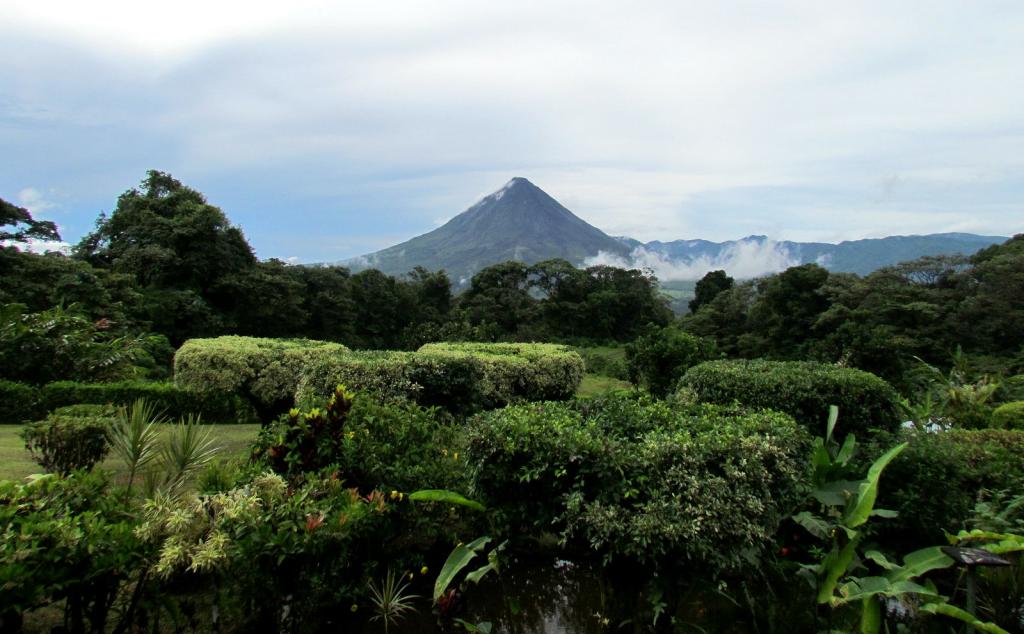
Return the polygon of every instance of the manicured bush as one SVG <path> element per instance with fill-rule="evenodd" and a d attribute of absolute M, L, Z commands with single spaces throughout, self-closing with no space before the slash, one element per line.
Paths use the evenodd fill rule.
<path fill-rule="evenodd" d="M 185 342 L 175 355 L 174 368 L 176 385 L 195 392 L 217 391 L 237 394 L 246 399 L 256 411 L 263 422 L 268 423 L 290 408 L 304 368 L 308 363 L 321 359 L 341 356 L 349 350 L 344 346 L 336 343 L 302 339 L 271 339 L 230 336 L 208 339 L 193 339 Z"/>
<path fill-rule="evenodd" d="M 18 423 L 35 419 L 44 414 L 40 406 L 38 388 L 24 384 L 0 379 L 0 424 L 7 423 Z"/>
<path fill-rule="evenodd" d="M 417 353 L 456 358 L 469 355 L 481 363 L 483 374 L 482 397 L 486 408 L 498 407 L 518 401 L 561 400 L 572 398 L 582 379 L 585 369 L 582 357 L 568 346 L 542 343 L 433 343 L 422 346 Z"/>
<path fill-rule="evenodd" d="M 253 411 L 243 400 L 232 394 L 218 391 L 194 392 L 168 382 L 123 381 L 119 382 L 87 384 L 67 381 L 48 384 L 40 388 L 40 400 L 43 410 L 49 412 L 68 405 L 88 404 L 124 406 L 143 398 L 170 419 L 175 420 L 197 414 L 206 423 L 221 423 L 252 422 L 255 418 Z"/>
<path fill-rule="evenodd" d="M 84 403 L 80 404 L 70 405 L 56 408 L 52 413 L 53 415 L 79 417 L 91 417 L 112 418 L 118 415 L 117 407 L 111 404 L 91 404 Z"/>
<path fill-rule="evenodd" d="M 898 518 L 879 523 L 882 528 L 906 544 L 945 543 L 943 531 L 955 533 L 964 527 L 964 521 L 969 518 L 982 490 L 1019 492 L 1024 489 L 1024 431 L 990 430 L 955 430 L 935 433 L 904 431 L 895 438 L 887 434 L 877 438 L 878 448 L 874 454 L 900 440 L 907 440 L 910 444 L 887 468 L 881 479 L 877 506 L 898 511 Z M 875 456 L 867 451 L 862 459 L 869 460 Z"/>
<path fill-rule="evenodd" d="M 32 458 L 49 473 L 67 474 L 78 469 L 90 469 L 104 459 L 109 450 L 107 431 L 114 419 L 108 417 L 51 415 L 46 420 L 30 423 L 21 430 L 21 435 Z"/>
<path fill-rule="evenodd" d="M 990 421 L 991 427 L 999 429 L 1007 429 L 1024 431 L 1024 401 L 1014 401 L 998 406 L 992 413 Z"/>
<path fill-rule="evenodd" d="M 454 413 L 468 413 L 478 410 L 482 403 L 483 371 L 480 363 L 468 355 L 448 355 L 393 351 L 356 351 L 340 356 L 313 360 L 305 368 L 296 393 L 296 403 L 308 407 L 325 400 L 339 383 L 357 393 L 371 395 L 379 401 L 408 401 L 427 406 L 438 406 Z"/>
<path fill-rule="evenodd" d="M 897 393 L 886 381 L 872 374 L 858 370 L 811 362 L 784 362 L 759 360 L 721 360 L 705 362 L 687 370 L 678 386 L 694 390 L 701 402 L 724 404 L 736 402 L 750 407 L 772 409 L 789 414 L 815 436 L 823 436 L 830 405 L 838 405 L 842 423 L 839 429 L 842 433 L 854 433 L 863 440 L 870 429 L 896 430 L 901 422 Z"/>
<path fill-rule="evenodd" d="M 609 560 L 625 559 L 656 567 L 687 565 L 708 575 L 744 565 L 744 557 L 768 546 L 781 519 L 789 513 L 805 469 L 809 437 L 790 417 L 780 413 L 703 405 L 687 410 L 674 409 L 662 401 L 611 396 L 578 402 L 522 404 L 481 414 L 470 420 L 466 450 L 474 498 L 490 506 L 495 522 L 513 534 L 555 532 L 572 544 L 591 548 Z"/>
<path fill-rule="evenodd" d="M 715 343 L 711 340 L 699 337 L 673 326 L 661 328 L 651 325 L 635 341 L 626 347 L 627 365 L 629 380 L 646 388 L 657 397 L 666 398 L 681 376 L 691 367 L 699 363 L 715 358 L 717 354 Z"/>

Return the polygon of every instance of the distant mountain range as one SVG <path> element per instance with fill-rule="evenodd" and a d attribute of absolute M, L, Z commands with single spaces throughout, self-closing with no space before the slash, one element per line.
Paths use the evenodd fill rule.
<path fill-rule="evenodd" d="M 709 270 L 723 269 L 736 278 L 749 278 L 783 270 L 794 265 L 815 262 L 832 271 L 866 274 L 885 266 L 928 255 L 971 254 L 991 244 L 1003 242 L 1007 237 L 951 233 L 845 241 L 838 244 L 773 241 L 764 236 L 749 236 L 736 241 L 712 242 L 701 239 L 642 242 L 626 237 L 612 237 L 585 222 L 525 178 L 516 177 L 437 229 L 397 245 L 341 263 L 354 269 L 376 268 L 390 275 L 403 275 L 419 265 L 429 270 L 445 269 L 456 286 L 463 286 L 481 268 L 510 259 L 528 264 L 559 257 L 576 265 L 609 264 L 618 266 L 651 268 L 662 281 L 699 279 Z"/>

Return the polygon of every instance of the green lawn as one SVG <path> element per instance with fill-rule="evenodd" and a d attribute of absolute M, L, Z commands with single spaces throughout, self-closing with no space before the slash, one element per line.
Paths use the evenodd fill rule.
<path fill-rule="evenodd" d="M 19 434 L 20 425 L 0 425 L 0 479 L 20 479 L 43 470 L 30 457 Z M 230 425 L 202 425 L 202 427 L 211 429 L 216 442 L 222 448 L 219 458 L 226 459 L 247 455 L 250 443 L 255 439 L 260 426 L 253 424 L 245 425 L 234 424 Z M 121 471 L 121 464 L 116 459 L 109 457 L 101 465 L 116 475 Z M 171 426 L 161 425 L 163 434 Z"/>
<path fill-rule="evenodd" d="M 586 397 L 598 396 L 613 390 L 628 389 L 632 389 L 632 384 L 628 382 L 609 377 L 592 374 L 586 374 L 576 392 L 577 396 Z"/>

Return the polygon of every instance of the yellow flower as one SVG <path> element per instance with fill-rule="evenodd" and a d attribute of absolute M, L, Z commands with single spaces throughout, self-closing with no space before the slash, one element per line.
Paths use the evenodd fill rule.
<path fill-rule="evenodd" d="M 358 610 L 358 605 L 354 603 L 353 603 L 350 608 L 350 611 L 354 613 L 355 612 Z"/>
<path fill-rule="evenodd" d="M 423 566 L 420 571 L 421 576 L 422 575 L 426 575 L 428 572 L 428 568 L 427 566 Z"/>
<path fill-rule="evenodd" d="M 396 490 L 392 490 L 390 493 L 390 497 L 391 499 L 395 499 L 398 498 L 399 494 Z"/>
<path fill-rule="evenodd" d="M 457 461 L 459 456 L 458 452 L 454 452 L 453 457 L 453 459 Z"/>
<path fill-rule="evenodd" d="M 408 575 L 408 579 L 411 580 L 415 579 L 414 578 L 414 574 L 410 572 Z"/>

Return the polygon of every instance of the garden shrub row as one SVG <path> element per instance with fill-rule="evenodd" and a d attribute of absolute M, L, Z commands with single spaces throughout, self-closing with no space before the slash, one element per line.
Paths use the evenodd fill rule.
<path fill-rule="evenodd" d="M 194 392 L 219 391 L 237 394 L 248 401 L 264 423 L 273 419 L 292 405 L 296 388 L 306 365 L 322 359 L 337 357 L 349 351 L 343 344 L 303 339 L 277 339 L 231 336 L 187 340 L 176 353 L 174 359 L 174 373 L 176 384 Z"/>
<path fill-rule="evenodd" d="M 896 430 L 901 422 L 898 394 L 886 381 L 868 372 L 819 363 L 798 361 L 771 361 L 758 360 L 719 360 L 704 362 L 689 369 L 679 382 L 679 388 L 693 391 L 701 402 L 721 404 L 739 403 L 750 407 L 772 409 L 789 414 L 815 436 L 823 436 L 830 405 L 837 405 L 840 411 L 843 433 L 853 433 L 863 440 L 871 430 Z"/>
<path fill-rule="evenodd" d="M 337 356 L 318 358 L 308 364 L 296 392 L 296 402 L 304 406 L 323 400 L 340 384 L 356 391 L 373 393 L 383 400 L 409 400 L 424 406 L 439 406 L 459 415 L 523 400 L 560 400 L 571 398 L 582 379 L 583 363 L 579 355 L 566 347 L 552 344 L 464 344 L 427 344 L 415 352 L 381 351 L 359 351 Z"/>
<path fill-rule="evenodd" d="M 251 422 L 255 420 L 254 411 L 242 400 L 233 394 L 215 390 L 195 392 L 181 388 L 170 382 L 126 381 L 107 383 L 80 383 L 69 381 L 62 381 L 39 386 L 31 386 L 8 382 L 0 382 L 1 423 L 19 423 L 41 419 L 58 408 L 81 404 L 125 406 L 142 397 L 173 421 L 191 414 L 201 416 L 204 422 L 219 423 Z"/>
<path fill-rule="evenodd" d="M 472 496 L 491 507 L 495 522 L 510 533 L 557 533 L 570 544 L 592 549 L 609 561 L 625 559 L 653 566 L 680 565 L 711 574 L 744 566 L 744 556 L 766 548 L 796 499 L 804 476 L 809 437 L 789 416 L 776 412 L 703 405 L 684 410 L 653 400 L 611 396 L 576 402 L 523 404 L 479 414 L 469 423 L 466 453 L 469 464 Z"/>

